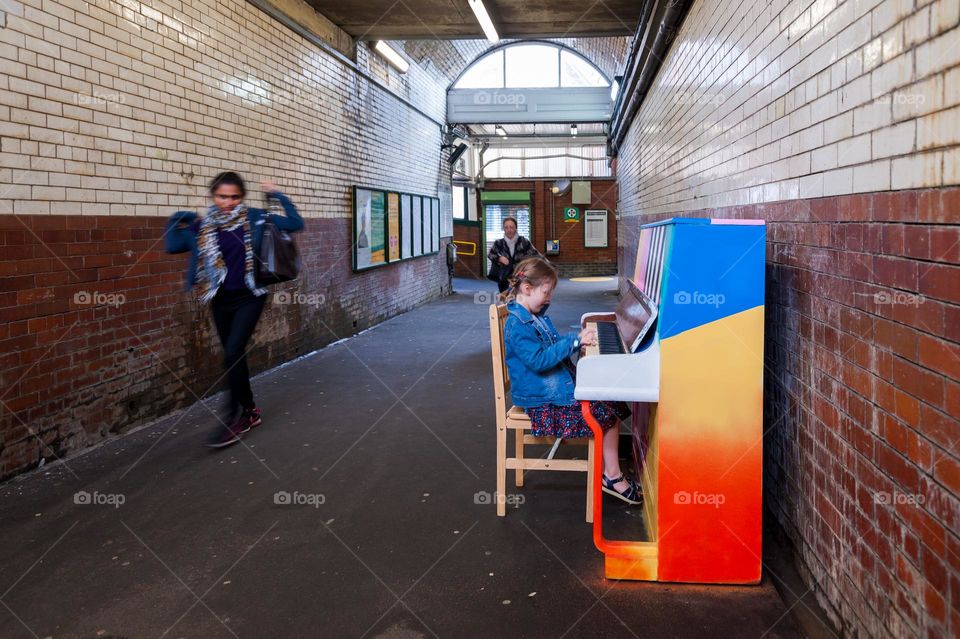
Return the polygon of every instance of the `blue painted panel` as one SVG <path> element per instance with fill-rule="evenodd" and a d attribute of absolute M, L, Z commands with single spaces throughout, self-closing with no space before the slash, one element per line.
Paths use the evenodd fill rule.
<path fill-rule="evenodd" d="M 677 224 L 674 229 L 663 286 L 658 331 L 662 339 L 733 314 L 764 304 L 765 226 L 757 225 Z"/>

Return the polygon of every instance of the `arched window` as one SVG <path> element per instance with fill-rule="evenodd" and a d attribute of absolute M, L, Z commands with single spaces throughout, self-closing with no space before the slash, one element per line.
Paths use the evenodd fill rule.
<path fill-rule="evenodd" d="M 498 47 L 479 58 L 468 67 L 455 82 L 452 88 L 460 89 L 607 87 L 610 83 L 600 70 L 586 58 L 563 46 L 544 42 L 521 42 Z"/>

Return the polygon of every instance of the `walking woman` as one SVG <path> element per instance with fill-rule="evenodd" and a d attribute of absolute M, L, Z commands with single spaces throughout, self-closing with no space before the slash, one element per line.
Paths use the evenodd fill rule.
<path fill-rule="evenodd" d="M 279 229 L 294 232 L 304 229 L 303 220 L 293 204 L 272 182 L 264 181 L 261 186 L 266 195 L 279 201 L 285 216 L 244 205 L 246 190 L 242 178 L 235 172 L 223 172 L 215 177 L 208 188 L 213 201 L 202 218 L 192 211 L 178 211 L 169 218 L 165 232 L 165 246 L 168 253 L 191 253 L 186 279 L 186 290 L 196 289 L 199 301 L 210 304 L 214 322 L 224 351 L 223 363 L 229 391 L 223 419 L 211 435 L 206 445 L 217 448 L 238 442 L 242 434 L 262 423 L 261 414 L 253 399 L 246 356 L 247 345 L 256 327 L 266 300 L 267 289 L 258 287 L 255 278 L 255 263 L 263 236 L 264 223 L 267 218 Z"/>
<path fill-rule="evenodd" d="M 517 233 L 517 220 L 513 217 L 505 217 L 502 223 L 504 237 L 495 241 L 488 254 L 488 258 L 491 262 L 488 278 L 497 282 L 500 294 L 504 292 L 509 286 L 509 278 L 513 275 L 514 266 L 526 257 L 536 256 L 540 255 L 528 239 Z"/>

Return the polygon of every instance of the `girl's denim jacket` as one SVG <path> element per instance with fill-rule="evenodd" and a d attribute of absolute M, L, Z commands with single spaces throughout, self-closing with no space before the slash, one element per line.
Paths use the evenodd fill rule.
<path fill-rule="evenodd" d="M 513 403 L 518 407 L 529 408 L 550 404 L 559 405 L 570 405 L 576 403 L 574 396 L 575 383 L 572 374 L 562 363 L 573 354 L 576 332 L 561 336 L 543 310 L 538 315 L 540 322 L 523 306 L 513 301 L 507 305 L 509 314 L 504 327 L 504 341 L 506 362 L 510 378 Z"/>

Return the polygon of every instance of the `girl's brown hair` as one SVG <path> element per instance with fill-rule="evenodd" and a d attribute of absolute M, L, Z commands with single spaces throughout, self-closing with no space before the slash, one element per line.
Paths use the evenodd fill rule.
<path fill-rule="evenodd" d="M 527 283 L 535 288 L 549 282 L 555 284 L 558 280 L 558 273 L 555 267 L 543 257 L 535 256 L 524 259 L 515 266 L 513 274 L 508 280 L 510 287 L 500 295 L 502 301 L 509 301 L 515 299 L 516 293 L 522 283 Z"/>

